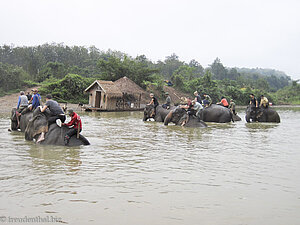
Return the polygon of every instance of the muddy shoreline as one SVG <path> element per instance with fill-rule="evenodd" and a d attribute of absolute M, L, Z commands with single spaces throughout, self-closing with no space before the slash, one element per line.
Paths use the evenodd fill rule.
<path fill-rule="evenodd" d="M 11 112 L 12 108 L 16 108 L 17 106 L 18 100 L 19 94 L 20 96 L 19 92 L 15 93 L 12 94 L 8 95 L 7 95 L 0 97 L 0 113 L 2 113 L 2 114 Z M 76 104 L 67 103 L 67 108 L 71 108 L 75 111 L 80 111 L 81 109 L 81 107 Z M 33 89 L 39 87 L 32 87 L 34 88 L 29 88 L 25 90 L 25 93 L 29 92 Z M 66 104 L 64 103 L 60 103 L 61 106 L 63 106 Z"/>

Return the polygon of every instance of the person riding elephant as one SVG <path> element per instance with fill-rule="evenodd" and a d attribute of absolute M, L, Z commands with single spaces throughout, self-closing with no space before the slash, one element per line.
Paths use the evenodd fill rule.
<path fill-rule="evenodd" d="M 250 100 L 249 104 L 251 108 L 251 112 L 255 114 L 254 115 L 253 118 L 256 119 L 258 106 L 258 102 L 254 94 L 250 94 Z"/>
<path fill-rule="evenodd" d="M 165 118 L 170 111 L 172 109 L 176 107 L 172 106 L 171 105 L 170 109 L 166 109 L 161 106 L 160 105 L 156 107 L 156 114 L 155 112 L 154 105 L 146 105 L 145 109 L 144 110 L 144 114 L 143 121 L 147 121 L 148 119 L 152 118 L 157 122 L 163 122 Z"/>
<path fill-rule="evenodd" d="M 203 108 L 200 113 L 200 118 L 205 122 L 212 122 L 221 123 L 225 123 L 233 121 L 234 122 L 231 111 L 227 108 L 220 105 L 212 104 L 211 106 Z"/>
<path fill-rule="evenodd" d="M 187 111 L 179 106 L 169 112 L 164 121 L 164 125 L 168 125 L 171 122 L 175 123 L 177 125 L 187 127 L 207 127 L 207 124 L 201 120 L 193 116 L 190 116 L 188 117 Z"/>
<path fill-rule="evenodd" d="M 263 95 L 261 95 L 260 104 L 259 106 L 264 109 L 268 108 L 269 104 L 269 102 L 267 98 Z"/>
<path fill-rule="evenodd" d="M 37 143 L 45 145 L 60 145 L 65 146 L 65 136 L 69 130 L 69 128 L 65 126 L 61 127 L 57 126 L 57 124 L 53 123 L 48 126 L 48 118 L 52 115 L 49 109 L 45 110 L 42 114 L 41 110 L 41 106 L 33 112 L 33 118 L 29 122 L 26 128 L 25 133 L 25 140 L 35 140 Z M 72 136 L 69 141 L 68 146 L 90 145 L 89 141 L 83 136 L 80 134 L 78 138 L 76 136 Z M 44 132 L 44 137 L 41 137 Z"/>
<path fill-rule="evenodd" d="M 160 104 L 159 103 L 157 99 L 152 92 L 151 94 L 150 92 L 150 97 L 151 99 L 149 103 L 146 105 L 153 105 L 154 107 L 154 113 L 156 111 L 156 107 Z"/>
<path fill-rule="evenodd" d="M 18 99 L 17 109 L 15 113 L 16 113 L 17 124 L 17 128 L 19 128 L 20 124 L 20 120 L 19 119 L 21 115 L 22 111 L 28 108 L 28 101 L 27 97 L 24 92 L 25 91 L 21 91 L 20 94 L 19 98 Z"/>
<path fill-rule="evenodd" d="M 69 143 L 70 138 L 75 135 L 77 135 L 77 137 L 82 130 L 82 122 L 80 117 L 77 113 L 72 110 L 74 109 L 69 109 L 68 111 L 70 118 L 71 116 L 71 121 L 67 123 L 63 123 L 62 126 L 66 126 L 70 128 L 69 129 L 64 138 L 65 144 L 66 145 L 70 144 Z"/>
<path fill-rule="evenodd" d="M 168 109 L 170 108 L 171 104 L 171 97 L 170 97 L 168 92 L 167 92 L 164 94 L 168 97 L 166 97 L 166 101 L 162 106 L 163 108 Z"/>
<path fill-rule="evenodd" d="M 229 105 L 227 100 L 223 95 L 221 98 L 221 101 L 217 103 L 215 103 L 224 107 L 228 108 Z"/>
<path fill-rule="evenodd" d="M 33 111 L 38 107 L 41 105 L 41 97 L 38 93 L 38 90 L 36 89 L 31 90 L 33 91 L 33 94 L 31 100 L 28 102 L 32 105 L 30 105 L 30 110 Z"/>
<path fill-rule="evenodd" d="M 202 100 L 200 95 L 197 90 L 196 92 L 195 90 L 194 95 L 195 96 L 194 100 L 199 103 L 202 104 Z"/>
<path fill-rule="evenodd" d="M 203 107 L 200 103 L 195 100 L 189 101 L 187 105 L 182 105 L 179 107 L 187 110 L 187 114 L 186 119 L 182 124 L 183 127 L 188 121 L 191 116 L 195 116 L 200 122 L 200 112 L 203 108 Z"/>
<path fill-rule="evenodd" d="M 47 109 L 49 109 L 51 113 L 51 115 L 48 119 L 48 125 L 52 125 L 51 124 L 56 122 L 59 126 L 62 123 L 64 123 L 66 119 L 66 117 L 63 110 L 55 100 L 52 100 L 52 95 L 48 94 L 46 97 L 46 101 L 45 105 L 41 110 L 41 112 L 43 112 Z"/>
<path fill-rule="evenodd" d="M 246 114 L 245 118 L 248 123 L 251 122 L 269 122 L 280 123 L 280 117 L 278 113 L 274 110 L 270 108 L 262 109 L 255 110 L 251 105 L 248 105 L 246 110 Z"/>
<path fill-rule="evenodd" d="M 212 100 L 210 96 L 209 95 L 205 93 L 203 96 L 204 96 L 204 98 L 203 103 L 204 107 L 208 107 L 212 104 Z"/>

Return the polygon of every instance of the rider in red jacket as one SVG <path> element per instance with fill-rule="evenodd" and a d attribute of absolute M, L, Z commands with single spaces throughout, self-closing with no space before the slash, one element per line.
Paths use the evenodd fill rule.
<path fill-rule="evenodd" d="M 68 145 L 69 141 L 72 136 L 80 133 L 82 129 L 82 122 L 80 116 L 71 109 L 69 110 L 68 110 L 70 118 L 71 116 L 71 121 L 67 123 L 63 123 L 62 125 L 66 126 L 71 127 L 67 133 L 66 134 L 64 138 L 65 145 Z"/>

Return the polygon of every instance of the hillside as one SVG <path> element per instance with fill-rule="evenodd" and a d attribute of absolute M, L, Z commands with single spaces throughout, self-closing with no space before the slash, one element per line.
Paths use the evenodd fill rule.
<path fill-rule="evenodd" d="M 278 78 L 282 78 L 280 77 L 286 78 L 290 80 L 291 80 L 290 76 L 288 76 L 285 72 L 276 70 L 275 69 L 257 68 L 238 68 L 236 67 L 237 72 L 245 74 L 257 74 L 268 77 L 269 76 L 274 76 Z"/>

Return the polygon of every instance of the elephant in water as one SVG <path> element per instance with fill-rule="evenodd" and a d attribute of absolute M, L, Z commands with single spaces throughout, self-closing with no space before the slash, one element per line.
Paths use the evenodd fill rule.
<path fill-rule="evenodd" d="M 25 130 L 29 121 L 33 116 L 33 112 L 32 112 L 28 109 L 24 109 L 19 118 L 19 129 L 23 132 L 25 132 Z M 18 130 L 18 125 L 16 113 L 17 109 L 15 108 L 13 108 L 11 112 L 11 130 L 15 131 Z"/>
<path fill-rule="evenodd" d="M 200 113 L 200 119 L 204 121 L 205 122 L 209 122 L 224 123 L 233 121 L 234 122 L 232 113 L 229 109 L 225 107 L 220 105 L 212 104 L 211 106 L 207 107 L 204 108 Z"/>
<path fill-rule="evenodd" d="M 264 109 L 260 108 L 255 111 L 255 108 L 248 105 L 246 110 L 246 114 L 245 118 L 248 123 L 252 121 L 253 122 L 257 121 L 258 122 L 269 122 L 280 123 L 280 118 L 278 113 L 274 110 L 269 108 L 269 107 Z"/>
<path fill-rule="evenodd" d="M 38 108 L 33 112 L 33 117 L 29 122 L 25 131 L 25 139 L 28 140 L 34 140 L 32 139 L 38 140 L 42 132 L 46 133 L 45 136 L 44 140 L 38 143 L 45 145 L 65 145 L 64 142 L 64 137 L 69 128 L 67 127 L 60 127 L 55 123 L 48 126 L 48 121 L 49 111 L 48 113 L 46 109 L 46 112 L 42 113 L 40 112 L 40 108 Z M 75 135 L 73 136 L 72 136 L 69 142 L 68 146 L 73 146 L 88 145 L 90 144 L 88 140 L 83 136 L 79 134 L 79 138 Z"/>
<path fill-rule="evenodd" d="M 144 114 L 143 121 L 147 121 L 148 119 L 152 118 L 157 122 L 164 122 L 165 117 L 166 117 L 171 110 L 175 108 L 174 105 L 173 107 L 172 105 L 170 109 L 166 109 L 159 105 L 156 108 L 156 113 L 155 113 L 153 105 L 146 105 L 145 109 L 144 110 Z"/>
<path fill-rule="evenodd" d="M 185 127 L 207 127 L 207 124 L 198 118 L 197 118 L 193 116 L 189 116 L 188 121 L 186 122 L 188 115 L 187 117 L 187 113 L 185 109 L 178 107 L 176 107 L 176 108 L 170 111 L 166 117 L 164 121 L 164 125 L 168 125 L 171 122 L 175 123 L 177 125 L 183 125 L 183 123 Z"/>

